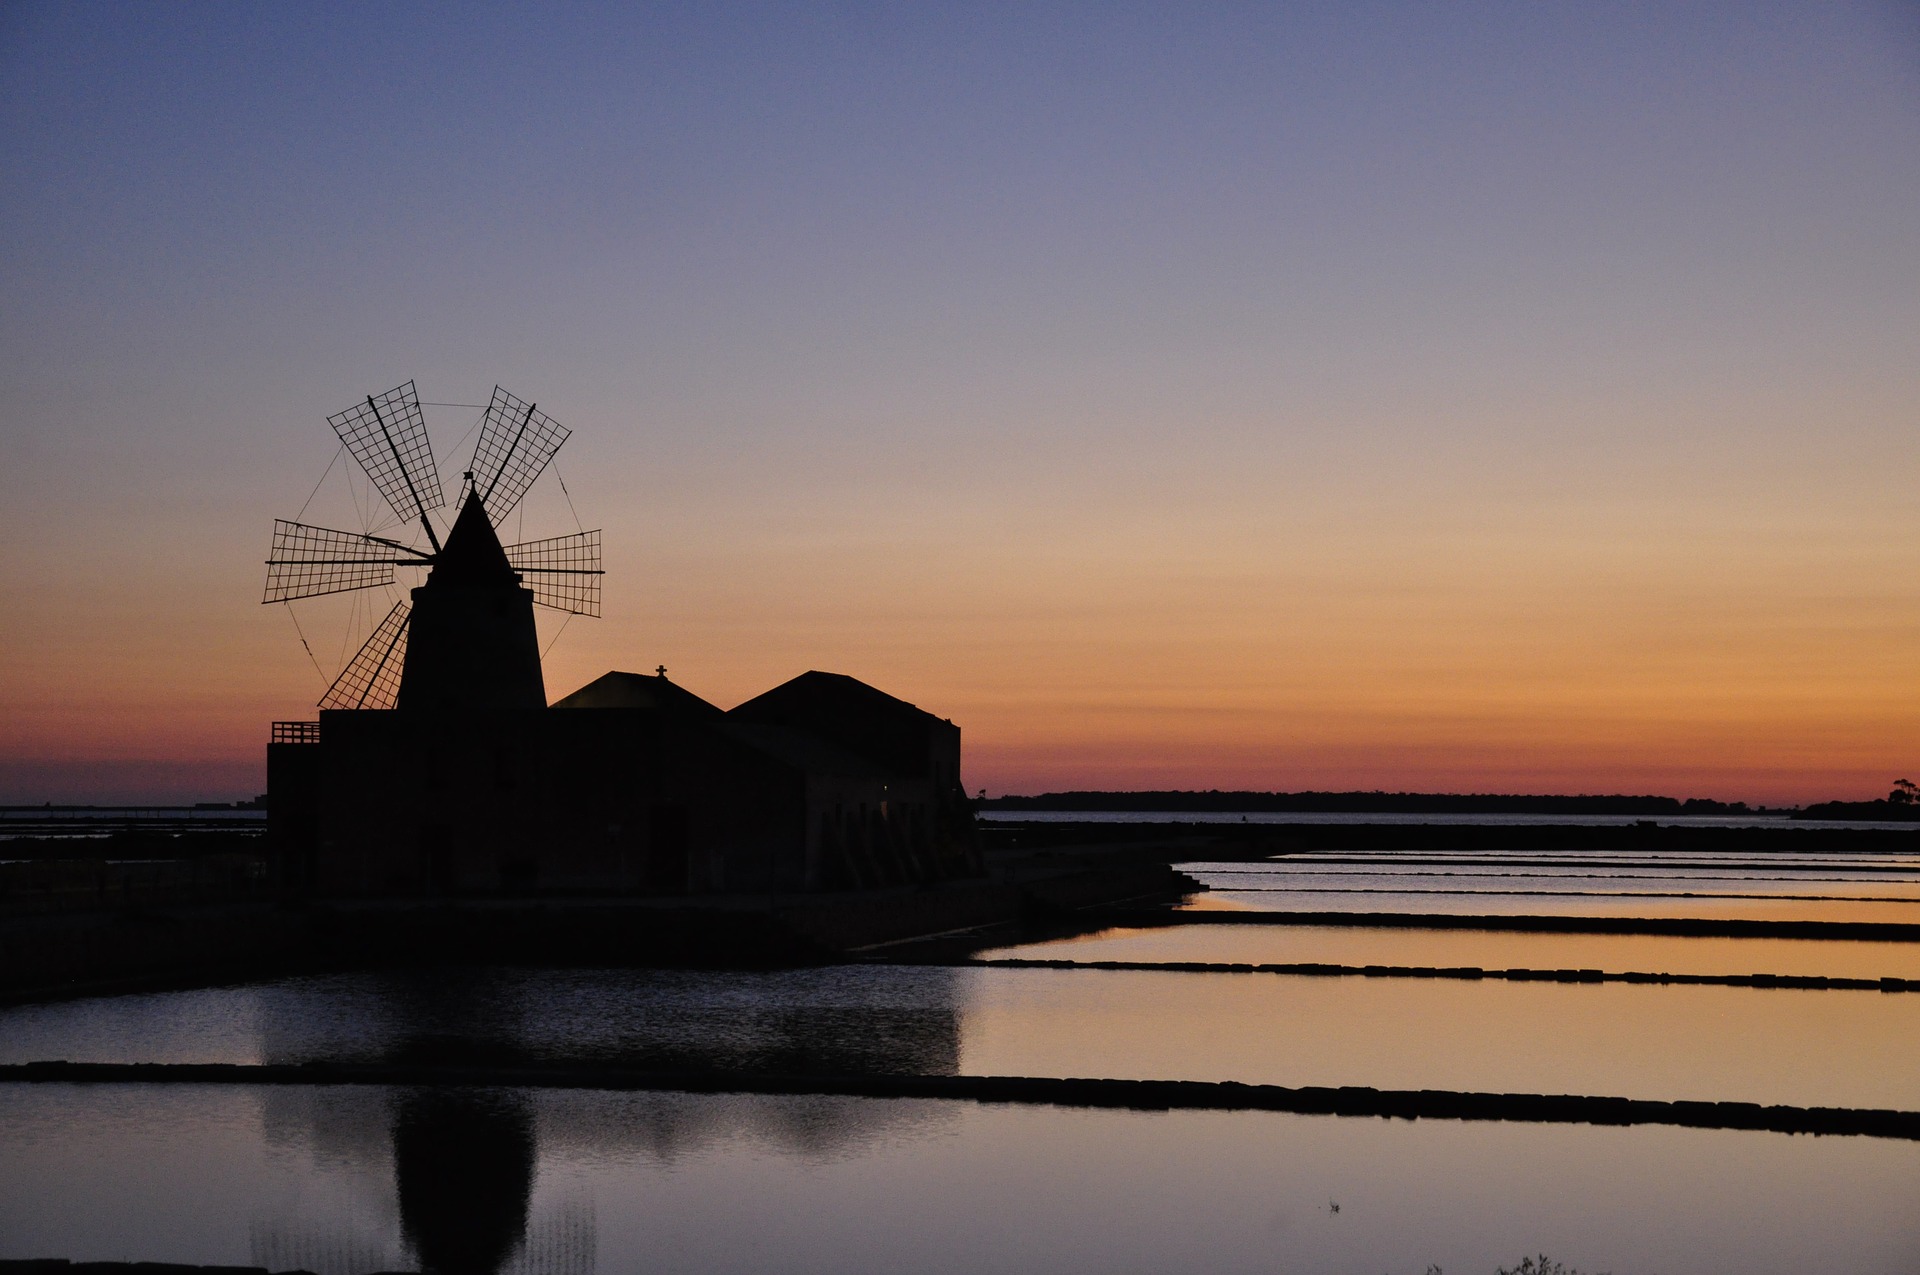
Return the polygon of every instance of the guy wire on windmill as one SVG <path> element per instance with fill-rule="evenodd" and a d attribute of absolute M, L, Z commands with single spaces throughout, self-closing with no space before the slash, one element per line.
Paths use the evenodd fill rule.
<path fill-rule="evenodd" d="M 600 615 L 601 531 L 594 530 L 503 545 L 497 533 L 571 433 L 529 403 L 496 386 L 459 485 L 455 516 L 444 538 L 429 515 L 447 504 L 415 384 L 411 381 L 327 418 L 336 435 L 401 525 L 419 525 L 429 549 L 370 531 L 353 532 L 276 519 L 263 604 L 396 586 L 399 567 L 427 570 L 426 583 L 397 600 L 318 700 L 322 709 L 379 709 L 416 706 L 543 707 L 545 700 L 531 607 L 534 603 L 568 615 Z"/>

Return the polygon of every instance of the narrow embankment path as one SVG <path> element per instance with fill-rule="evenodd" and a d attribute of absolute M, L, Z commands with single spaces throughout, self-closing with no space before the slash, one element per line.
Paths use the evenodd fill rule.
<path fill-rule="evenodd" d="M 1103 913 L 1101 919 L 1114 926 L 1145 928 L 1180 926 L 1291 926 L 1467 930 L 1579 934 L 1625 934 L 1688 937 L 1749 937 L 1920 942 L 1920 923 L 1668 917 L 1636 917 L 1321 911 L 1273 911 L 1210 909 L 1163 911 L 1139 909 Z"/>
<path fill-rule="evenodd" d="M 1420 978 L 1462 980 L 1494 980 L 1536 982 L 1701 985 L 1810 990 L 1869 990 L 1893 993 L 1920 992 L 1920 979 L 1768 974 L 1696 974 L 1627 971 L 1615 972 L 1592 969 L 1485 968 L 1469 966 L 1348 965 L 1321 963 L 1264 963 L 1040 959 L 1036 958 L 977 958 L 946 961 L 903 961 L 898 963 L 966 968 L 987 968 L 1279 975 L 1314 977 Z"/>
<path fill-rule="evenodd" d="M 0 1083 L 294 1085 L 373 1085 L 845 1096 L 887 1099 L 930 1099 L 1148 1111 L 1252 1111 L 1394 1118 L 1639 1125 L 1878 1137 L 1920 1141 L 1920 1112 L 1879 1109 L 1786 1106 L 1731 1102 L 1645 1100 L 1598 1096 L 1488 1093 L 1436 1090 L 1384 1090 L 1362 1087 L 1292 1087 L 1234 1082 L 904 1074 L 838 1075 L 651 1071 L 599 1065 L 455 1066 L 381 1063 L 225 1064 L 128 1064 L 51 1061 L 0 1066 Z"/>

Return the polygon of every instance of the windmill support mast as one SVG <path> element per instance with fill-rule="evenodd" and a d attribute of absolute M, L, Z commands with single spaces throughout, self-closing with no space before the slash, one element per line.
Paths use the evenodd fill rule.
<path fill-rule="evenodd" d="M 373 397 L 368 395 L 367 403 L 397 464 L 410 496 L 414 501 L 418 515 L 436 554 L 441 550 L 442 546 L 426 513 L 424 503 L 419 496 L 407 466 L 398 449 Z"/>
<path fill-rule="evenodd" d="M 482 506 L 488 504 L 501 475 L 505 472 L 507 462 L 517 448 L 536 409 L 537 404 L 529 403 L 514 439 L 502 457 L 489 484 L 488 491 L 481 496 Z"/>
<path fill-rule="evenodd" d="M 392 540 L 366 533 L 362 533 L 362 538 L 370 542 L 380 544 L 411 555 L 424 561 L 428 560 L 432 557 L 414 547 Z"/>

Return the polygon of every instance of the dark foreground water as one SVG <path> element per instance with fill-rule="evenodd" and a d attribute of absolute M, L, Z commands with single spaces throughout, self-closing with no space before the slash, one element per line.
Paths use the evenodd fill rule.
<path fill-rule="evenodd" d="M 1920 1144 L 1883 1138 L 1239 1113 L 1107 1111 L 923 1100 L 309 1087 L 0 1084 L 0 1255 L 236 1263 L 341 1275 L 424 1266 L 461 1271 L 1409 1272 L 1487 1273 L 1542 1249 L 1585 1270 L 1616 1273 L 1920 1271 Z M 668 1068 L 1197 1079 L 1920 1109 L 1920 993 L 1103 970 L 861 966 L 774 973 L 501 970 L 341 976 L 0 1010 L 0 1063 L 55 1058 L 95 1061 L 585 1061 Z M 1332 963 L 1914 977 L 1919 944 L 1201 925 L 1125 931 L 989 954 L 1092 960 Z M 1911 908 L 1911 863 L 1524 863 L 1215 864 L 1200 871 L 1260 888 L 1206 900 L 1216 906 L 1251 897 L 1285 908 L 1355 884 L 1395 897 L 1375 910 L 1431 911 L 1443 899 L 1544 880 L 1543 907 L 1576 909 L 1657 883 L 1680 914 L 1710 914 L 1723 893 L 1766 894 L 1764 876 L 1787 876 L 1767 906 Z"/>
<path fill-rule="evenodd" d="M 502 1092 L 442 1100 L 412 1091 L 107 1087 L 0 1090 L 0 1253 L 300 1266 L 326 1275 L 410 1266 L 422 1256 L 518 1271 L 859 1272 L 1422 1272 L 1435 1261 L 1449 1272 L 1487 1272 L 1540 1248 L 1585 1268 L 1629 1272 L 1911 1272 L 1920 1249 L 1920 1148 L 1901 1142 L 1665 1129 L 1410 1122 L 1257 1114 L 1095 1112 L 910 1101 Z"/>

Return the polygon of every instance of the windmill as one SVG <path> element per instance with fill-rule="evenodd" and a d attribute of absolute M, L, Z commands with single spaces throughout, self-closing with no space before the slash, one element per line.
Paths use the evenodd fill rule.
<path fill-rule="evenodd" d="M 573 615 L 600 615 L 600 530 L 504 545 L 495 531 L 548 465 L 570 432 L 530 404 L 496 386 L 456 498 L 456 514 L 443 540 L 429 514 L 447 506 L 415 386 L 411 381 L 328 418 L 334 432 L 398 519 L 423 528 L 430 551 L 387 537 L 275 520 L 263 603 L 288 603 L 305 598 L 394 585 L 398 567 L 426 568 L 426 581 L 393 606 L 318 702 L 322 709 L 438 708 L 443 709 L 542 708 L 546 703 L 532 609 L 534 603 Z"/>

